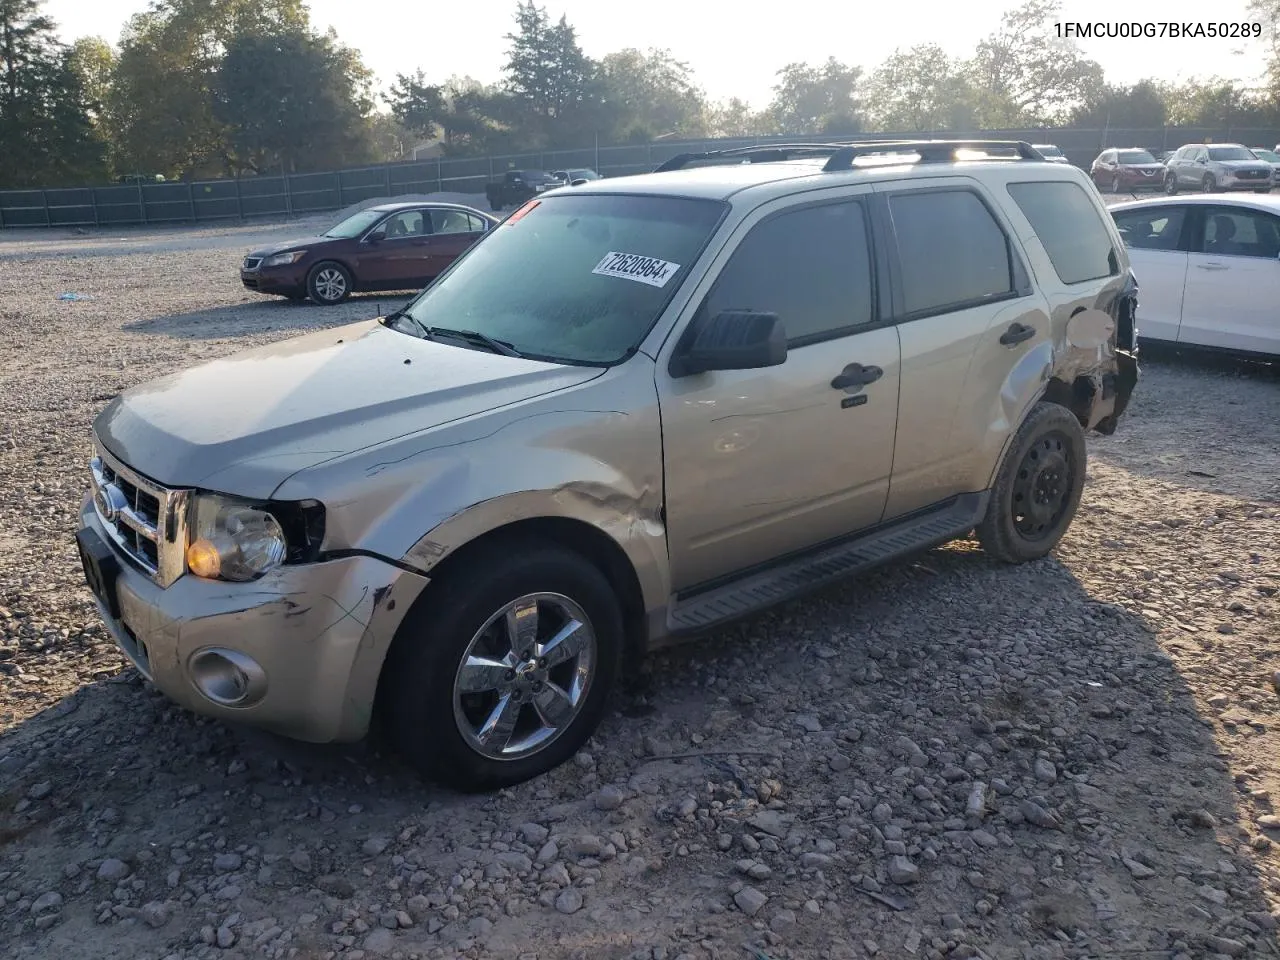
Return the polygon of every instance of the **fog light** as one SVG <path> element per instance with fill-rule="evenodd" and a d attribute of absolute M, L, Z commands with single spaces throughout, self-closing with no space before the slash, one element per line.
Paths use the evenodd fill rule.
<path fill-rule="evenodd" d="M 255 660 L 240 652 L 224 649 L 206 649 L 197 652 L 190 660 L 190 675 L 195 686 L 202 695 L 218 705 L 232 707 L 247 707 L 259 701 L 265 695 L 267 684 L 265 672 Z"/>

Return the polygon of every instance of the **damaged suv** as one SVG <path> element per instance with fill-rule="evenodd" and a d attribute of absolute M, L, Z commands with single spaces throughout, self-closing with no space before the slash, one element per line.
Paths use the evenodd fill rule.
<path fill-rule="evenodd" d="M 191 710 L 312 741 L 355 741 L 377 724 L 423 773 L 466 790 L 496 789 L 546 772 L 569 758 L 595 730 L 616 677 L 657 645 L 701 633 L 893 558 L 975 532 L 990 556 L 1015 564 L 1047 555 L 1067 530 L 1082 496 L 1088 431 L 1113 432 L 1137 382 L 1134 284 L 1123 242 L 1083 171 L 1046 161 L 1023 142 L 925 142 L 773 147 L 679 156 L 652 173 L 548 191 L 518 209 L 400 312 L 223 358 L 126 391 L 95 419 L 92 488 L 81 509 L 80 555 L 102 615 L 130 660 L 165 694 Z"/>

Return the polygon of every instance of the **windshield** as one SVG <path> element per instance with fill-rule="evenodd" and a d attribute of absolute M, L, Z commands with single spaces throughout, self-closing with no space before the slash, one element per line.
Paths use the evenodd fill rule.
<path fill-rule="evenodd" d="M 577 169 L 568 172 L 570 179 L 586 179 L 590 180 L 599 179 L 598 174 L 591 170 L 585 169 Z"/>
<path fill-rule="evenodd" d="M 524 171 L 514 171 L 513 175 L 518 178 L 522 178 L 527 181 L 536 182 L 547 181 L 553 178 L 547 172 L 539 170 L 526 170 Z"/>
<path fill-rule="evenodd" d="M 1218 161 L 1231 161 L 1250 160 L 1255 159 L 1245 147 L 1216 147 L 1209 149 L 1209 156 L 1211 160 Z"/>
<path fill-rule="evenodd" d="M 1157 162 L 1152 154 L 1144 150 L 1130 150 L 1128 151 L 1120 151 L 1118 155 L 1118 163 L 1123 164 L 1149 164 Z"/>
<path fill-rule="evenodd" d="M 359 212 L 341 221 L 326 232 L 324 236 L 334 238 L 351 239 L 359 236 L 385 216 L 385 211 L 377 211 L 369 209 Z"/>
<path fill-rule="evenodd" d="M 626 359 L 646 335 L 718 224 L 726 208 L 720 201 L 649 196 L 577 195 L 534 200 L 496 227 L 406 308 L 406 312 L 425 327 L 473 331 L 509 344 L 525 356 L 561 362 L 608 365 Z"/>
<path fill-rule="evenodd" d="M 1062 151 L 1055 146 L 1049 145 L 1043 145 L 1036 148 L 1043 156 L 1050 157 L 1054 157 L 1063 156 Z"/>
<path fill-rule="evenodd" d="M 1280 154 L 1270 150 L 1260 149 L 1256 149 L 1252 151 L 1257 158 L 1270 163 L 1280 163 Z"/>

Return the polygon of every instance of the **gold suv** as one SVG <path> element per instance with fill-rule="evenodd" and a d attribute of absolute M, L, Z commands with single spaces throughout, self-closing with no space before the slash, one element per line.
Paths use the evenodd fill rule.
<path fill-rule="evenodd" d="M 569 759 L 599 724 L 613 680 L 654 645 L 703 632 L 896 557 L 976 532 L 992 557 L 1018 563 L 1047 555 L 1070 525 L 1085 483 L 1086 431 L 1113 432 L 1136 384 L 1135 288 L 1123 243 L 1087 175 L 1017 142 L 929 142 L 767 146 L 677 157 L 653 173 L 550 190 L 518 208 L 400 312 L 220 359 L 133 389 L 110 402 L 94 422 L 95 448 L 78 537 L 87 579 L 122 650 L 161 691 L 192 710 L 314 741 L 360 739 L 374 720 L 421 771 L 465 789 L 493 789 L 538 775 Z"/>

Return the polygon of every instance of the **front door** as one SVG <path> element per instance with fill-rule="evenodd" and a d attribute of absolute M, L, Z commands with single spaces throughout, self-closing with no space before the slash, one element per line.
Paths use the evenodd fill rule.
<path fill-rule="evenodd" d="M 376 289 L 410 289 L 418 286 L 429 273 L 431 234 L 430 212 L 421 208 L 393 213 L 370 234 L 362 245 L 364 249 L 360 259 L 360 279 L 363 285 Z"/>
<path fill-rule="evenodd" d="M 1138 295 L 1139 303 L 1137 319 L 1139 338 L 1177 343 L 1182 317 L 1184 293 L 1188 272 L 1187 238 L 1183 236 L 1188 219 L 1186 205 L 1162 203 L 1114 213 L 1114 219 L 1127 247 L 1133 272 L 1139 286 Z"/>
<path fill-rule="evenodd" d="M 725 310 L 745 309 L 778 313 L 787 331 L 789 350 L 784 364 L 767 369 L 713 372 L 673 379 L 660 364 L 657 376 L 663 428 L 668 541 L 674 590 L 684 590 L 879 523 L 884 511 L 893 458 L 899 387 L 899 335 L 893 326 L 878 327 L 865 195 L 796 208 L 777 204 L 759 211 L 735 233 L 736 246 L 696 309 L 711 316 Z"/>
<path fill-rule="evenodd" d="M 1195 228 L 1189 260 L 1179 341 L 1188 344 L 1264 353 L 1280 354 L 1280 217 L 1248 206 L 1225 205 L 1219 206 L 1197 206 L 1201 218 Z"/>

